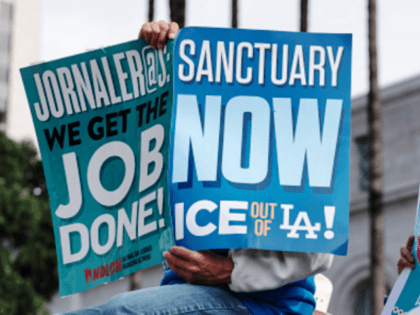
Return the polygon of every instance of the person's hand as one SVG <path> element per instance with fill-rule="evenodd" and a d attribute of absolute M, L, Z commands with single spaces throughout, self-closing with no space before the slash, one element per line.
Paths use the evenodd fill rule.
<path fill-rule="evenodd" d="M 400 274 L 404 268 L 408 267 L 410 268 L 414 268 L 414 258 L 412 254 L 412 251 L 414 243 L 414 237 L 412 234 L 408 239 L 405 247 L 403 246 L 401 247 L 400 252 L 400 259 L 399 259 L 397 264 L 398 268 L 398 273 Z"/>
<path fill-rule="evenodd" d="M 157 22 L 153 20 L 152 22 L 144 24 L 141 29 L 138 38 L 144 38 L 154 49 L 159 48 L 159 49 L 163 48 L 166 43 L 168 39 L 175 39 L 176 35 L 179 30 L 179 25 L 175 22 L 169 23 L 162 21 Z"/>
<path fill-rule="evenodd" d="M 166 262 L 171 269 L 190 284 L 212 285 L 229 284 L 231 281 L 231 275 L 234 265 L 231 258 L 218 255 L 211 251 L 193 251 L 183 247 L 177 246 L 172 246 L 170 252 L 166 251 L 162 254 L 166 261 Z"/>

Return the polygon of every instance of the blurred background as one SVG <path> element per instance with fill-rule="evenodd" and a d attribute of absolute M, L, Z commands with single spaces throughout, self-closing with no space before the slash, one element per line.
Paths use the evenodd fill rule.
<path fill-rule="evenodd" d="M 379 0 L 375 9 L 373 0 L 193 0 L 126 0 L 118 2 L 107 0 L 0 0 L 0 315 L 52 313 L 98 304 L 121 292 L 158 285 L 162 274 L 161 266 L 153 267 L 129 277 L 65 298 L 59 298 L 55 250 L 48 200 L 42 168 L 38 154 L 35 133 L 18 68 L 136 39 L 143 22 L 150 20 L 176 20 L 188 26 L 236 27 L 240 28 L 327 33 L 353 33 L 352 84 L 352 116 L 350 216 L 349 252 L 347 257 L 336 257 L 332 268 L 324 274 L 333 282 L 334 290 L 329 312 L 333 314 L 378 314 L 373 306 L 392 287 L 398 276 L 396 266 L 400 248 L 414 229 L 420 173 L 420 60 L 420 2 L 416 0 Z M 381 114 L 379 137 L 372 139 L 373 132 L 369 127 L 369 109 L 375 103 Z M 372 182 L 380 177 L 380 204 L 369 202 L 375 194 Z M 382 151 L 368 153 L 373 140 L 382 144 Z M 369 30 L 368 16 L 376 17 L 376 31 Z M 375 153 L 381 163 L 379 173 L 373 170 Z M 369 33 L 373 44 L 369 55 Z"/>

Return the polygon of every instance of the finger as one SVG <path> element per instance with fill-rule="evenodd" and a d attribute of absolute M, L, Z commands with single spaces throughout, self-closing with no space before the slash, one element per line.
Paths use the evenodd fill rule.
<path fill-rule="evenodd" d="M 144 38 L 146 42 L 150 43 L 152 32 L 152 30 L 151 23 L 147 23 L 145 24 L 144 24 L 141 31 L 139 35 L 139 38 Z"/>
<path fill-rule="evenodd" d="M 403 268 L 403 264 L 402 259 L 399 259 L 397 264 L 398 270 L 398 274 L 400 274 L 402 272 Z"/>
<path fill-rule="evenodd" d="M 414 262 L 414 258 L 411 252 L 412 251 L 410 251 L 406 248 L 405 247 L 401 247 L 400 252 L 402 257 L 409 262 L 412 263 Z"/>
<path fill-rule="evenodd" d="M 201 254 L 195 251 L 190 250 L 184 247 L 178 246 L 172 246 L 171 249 L 171 253 L 181 259 L 185 261 L 199 261 L 202 256 L 201 255 Z"/>
<path fill-rule="evenodd" d="M 152 31 L 151 23 L 145 23 L 142 28 L 139 35 L 139 38 L 144 38 L 147 42 L 151 43 L 150 42 Z"/>
<path fill-rule="evenodd" d="M 398 269 L 398 273 L 401 273 L 406 267 L 413 268 L 414 268 L 414 264 L 411 263 L 402 258 L 400 258 L 397 264 Z"/>
<path fill-rule="evenodd" d="M 168 38 L 172 40 L 175 39 L 176 36 L 179 30 L 179 26 L 176 22 L 172 22 L 169 27 L 169 29 L 168 34 L 169 32 Z"/>
<path fill-rule="evenodd" d="M 169 25 L 169 24 L 163 21 L 161 21 L 159 22 L 160 28 L 160 33 L 157 40 L 157 48 L 159 48 L 159 49 L 163 48 L 166 43 L 168 37 Z"/>
<path fill-rule="evenodd" d="M 418 236 L 417 249 L 417 256 L 419 256 L 420 248 L 420 235 Z"/>
<path fill-rule="evenodd" d="M 166 260 L 168 264 L 176 266 L 179 268 L 184 268 L 187 263 L 187 261 L 185 261 L 176 256 L 169 252 L 166 252 L 164 255 L 164 257 Z"/>
<path fill-rule="evenodd" d="M 152 29 L 151 36 L 150 44 L 152 47 L 153 48 L 157 48 L 157 43 L 160 33 L 161 29 L 160 28 L 160 24 L 157 22 L 152 22 L 151 25 Z"/>
<path fill-rule="evenodd" d="M 170 269 L 175 272 L 175 273 L 183 278 L 188 281 L 187 278 L 189 279 L 189 275 L 188 272 L 183 269 L 176 264 L 173 263 L 173 257 L 169 257 L 169 256 L 165 258 L 166 260 L 166 262 Z"/>
<path fill-rule="evenodd" d="M 414 268 L 414 263 L 404 258 L 400 258 L 399 263 L 402 265 L 400 266 Z"/>
<path fill-rule="evenodd" d="M 401 273 L 403 269 L 401 261 L 401 259 L 397 262 L 398 274 L 400 274 Z"/>
<path fill-rule="evenodd" d="M 410 235 L 407 241 L 406 246 L 407 250 L 411 252 L 412 252 L 413 247 L 414 243 L 414 236 L 412 235 Z"/>
<path fill-rule="evenodd" d="M 197 277 L 193 274 L 189 272 L 175 266 L 172 266 L 171 269 L 178 275 L 189 283 L 192 284 L 197 283 L 198 281 Z"/>
<path fill-rule="evenodd" d="M 172 265 L 176 266 L 176 267 L 185 271 L 192 272 L 198 272 L 198 268 L 194 261 L 187 261 L 180 258 L 173 254 L 168 252 L 164 257 L 165 257 L 166 261 Z"/>
<path fill-rule="evenodd" d="M 192 283 L 197 280 L 196 274 L 197 276 L 198 271 L 197 267 L 187 263 L 184 261 L 169 253 L 168 252 L 165 256 L 166 262 L 167 264 L 176 274 L 180 276 L 187 281 L 187 282 Z"/>

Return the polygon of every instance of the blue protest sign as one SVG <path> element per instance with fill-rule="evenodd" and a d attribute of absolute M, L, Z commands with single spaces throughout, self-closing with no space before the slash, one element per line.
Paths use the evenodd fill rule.
<path fill-rule="evenodd" d="M 171 135 L 170 198 L 176 244 L 197 250 L 221 248 L 257 248 L 275 250 L 313 252 L 327 252 L 343 255 L 347 253 L 349 206 L 349 179 L 351 48 L 352 37 L 348 34 L 316 34 L 230 29 L 186 28 L 178 34 L 174 51 L 174 110 Z"/>
<path fill-rule="evenodd" d="M 164 50 L 154 50 L 143 39 L 21 69 L 22 76 L 35 127 L 44 167 L 51 207 L 58 261 L 61 296 L 83 291 L 102 283 L 111 281 L 162 261 L 162 252 L 173 245 L 173 235 L 169 210 L 167 174 L 170 126 L 172 111 L 172 61 L 173 41 Z"/>
<path fill-rule="evenodd" d="M 420 245 L 418 242 L 418 238 L 420 231 L 420 191 L 419 193 L 417 211 L 417 216 L 415 230 L 415 239 L 412 253 L 415 258 L 415 269 L 406 268 L 402 271 L 393 288 L 382 312 L 381 315 L 398 315 L 409 314 L 416 315 L 420 314 Z"/>

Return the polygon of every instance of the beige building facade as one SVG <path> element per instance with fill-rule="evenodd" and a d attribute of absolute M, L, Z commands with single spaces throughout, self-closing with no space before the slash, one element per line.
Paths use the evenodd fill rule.
<path fill-rule="evenodd" d="M 382 133 L 385 217 L 384 232 L 386 281 L 388 289 L 392 288 L 398 276 L 397 271 L 397 265 L 400 247 L 405 244 L 409 235 L 414 233 L 420 177 L 420 77 L 415 77 L 381 90 L 381 94 L 383 106 L 382 113 Z M 370 292 L 368 285 L 368 280 L 370 276 L 370 221 L 367 209 L 368 205 L 368 198 L 365 180 L 367 155 L 366 136 L 368 131 L 366 107 L 368 98 L 364 96 L 352 100 L 352 106 L 350 198 L 350 234 L 348 255 L 344 257 L 336 256 L 333 266 L 326 274 L 332 281 L 334 285 L 334 289 L 329 310 L 330 313 L 343 315 L 352 314 L 369 314 Z"/>
<path fill-rule="evenodd" d="M 6 132 L 9 137 L 15 140 L 22 140 L 27 139 L 35 142 L 35 133 L 32 120 L 19 70 L 21 68 L 39 62 L 40 56 L 41 19 L 42 15 L 41 9 L 42 5 L 42 0 L 0 0 L 0 131 Z"/>

